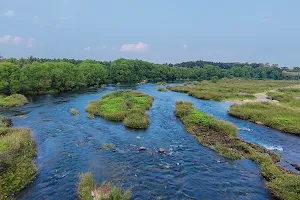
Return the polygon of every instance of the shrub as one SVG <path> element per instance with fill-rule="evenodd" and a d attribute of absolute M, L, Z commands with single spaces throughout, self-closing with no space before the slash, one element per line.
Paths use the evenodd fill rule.
<path fill-rule="evenodd" d="M 6 96 L 1 96 L 0 94 L 0 107 L 9 107 L 7 108 L 11 107 L 22 106 L 28 103 L 28 99 L 23 95 L 19 94 L 12 94 L 14 95 Z"/>
<path fill-rule="evenodd" d="M 168 91 L 164 88 L 160 87 L 156 90 L 162 92 Z"/>
<path fill-rule="evenodd" d="M 219 79 L 218 76 L 213 76 L 211 79 L 211 80 L 213 83 L 217 83 Z"/>

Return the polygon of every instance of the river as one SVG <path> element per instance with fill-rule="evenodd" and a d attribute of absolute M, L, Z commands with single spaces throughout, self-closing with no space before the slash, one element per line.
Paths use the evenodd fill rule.
<path fill-rule="evenodd" d="M 287 134 L 259 125 L 230 117 L 227 113 L 230 103 L 199 100 L 184 94 L 170 91 L 164 92 L 157 92 L 157 86 L 150 84 L 139 86 L 125 86 L 117 87 L 111 86 L 101 89 L 92 89 L 80 92 L 71 92 L 33 97 L 31 103 L 24 106 L 8 110 L 1 110 L 2 114 L 12 118 L 15 127 L 29 127 L 32 131 L 32 135 L 37 145 L 38 154 L 35 161 L 39 170 L 37 177 L 32 184 L 18 195 L 18 199 L 49 199 L 54 200 L 65 199 L 76 199 L 76 185 L 79 179 L 78 175 L 82 172 L 91 171 L 98 182 L 107 180 L 118 186 L 132 189 L 132 199 L 272 199 L 272 195 L 266 187 L 258 166 L 252 162 L 245 159 L 234 161 L 222 157 L 208 148 L 199 145 L 192 135 L 185 131 L 183 125 L 174 115 L 174 107 L 177 100 L 191 101 L 196 108 L 220 119 L 232 122 L 239 127 L 239 136 L 246 140 L 265 147 L 278 153 L 282 156 L 282 166 L 287 165 L 285 161 L 300 164 L 300 137 Z M 98 117 L 90 120 L 84 110 L 89 101 L 99 99 L 102 95 L 120 89 L 136 89 L 154 97 L 153 105 L 149 111 L 150 125 L 146 131 L 127 130 L 122 123 L 111 122 Z M 113 143 L 116 148 L 115 152 L 102 150 L 101 146 L 105 143 Z M 69 108 L 76 108 L 80 113 L 76 116 L 72 116 Z M 157 148 L 165 148 L 170 155 L 159 154 Z M 147 151 L 138 151 L 139 146 L 147 147 Z"/>

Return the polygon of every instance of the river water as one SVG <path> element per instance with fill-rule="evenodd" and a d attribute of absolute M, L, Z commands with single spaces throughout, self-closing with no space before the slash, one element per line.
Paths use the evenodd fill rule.
<path fill-rule="evenodd" d="M 150 84 L 141 86 L 128 86 L 116 87 L 110 86 L 103 89 L 93 89 L 76 93 L 72 92 L 34 97 L 31 103 L 25 106 L 7 110 L 1 110 L 2 114 L 13 118 L 14 127 L 29 127 L 32 131 L 32 135 L 37 145 L 38 154 L 35 161 L 39 170 L 37 177 L 32 184 L 18 195 L 18 199 L 49 199 L 54 200 L 65 199 L 76 199 L 76 184 L 79 180 L 78 175 L 82 172 L 91 171 L 98 182 L 108 180 L 114 184 L 126 188 L 131 188 L 133 199 L 273 199 L 265 185 L 258 166 L 252 162 L 245 159 L 234 161 L 224 158 L 207 148 L 200 145 L 184 128 L 180 121 L 176 119 L 173 109 L 177 100 L 191 101 L 196 108 L 218 118 L 233 122 L 239 129 L 239 135 L 246 140 L 261 145 L 282 155 L 282 165 L 287 165 L 285 161 L 300 164 L 300 137 L 287 134 L 255 124 L 233 118 L 226 114 L 231 103 L 199 100 L 185 94 L 172 92 L 157 92 L 157 86 Z M 101 118 L 89 119 L 84 109 L 90 100 L 99 99 L 102 95 L 120 89 L 136 89 L 154 97 L 155 99 L 149 112 L 150 120 L 150 127 L 145 131 L 127 130 L 122 123 L 111 122 Z M 113 143 L 116 148 L 115 152 L 102 150 L 101 146 L 105 143 Z M 77 108 L 80 115 L 72 116 L 70 112 L 70 108 Z M 165 148 L 170 155 L 159 154 L 157 148 Z M 139 146 L 147 146 L 147 151 L 138 151 Z"/>

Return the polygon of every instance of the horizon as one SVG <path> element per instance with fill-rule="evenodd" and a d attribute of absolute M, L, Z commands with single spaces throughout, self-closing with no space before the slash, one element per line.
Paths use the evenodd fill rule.
<path fill-rule="evenodd" d="M 300 16 L 297 11 L 300 2 L 293 0 L 287 3 L 279 1 L 267 0 L 263 2 L 257 0 L 249 2 L 243 2 L 232 0 L 224 2 L 216 1 L 209 2 L 197 1 L 182 2 L 178 0 L 161 2 L 157 0 L 149 2 L 142 2 L 135 0 L 128 2 L 117 1 L 109 2 L 93 0 L 83 3 L 78 0 L 56 0 L 49 2 L 40 2 L 36 0 L 30 0 L 22 3 L 15 0 L 3 0 L 0 10 L 0 23 L 2 27 L 0 31 L 0 52 L 3 57 L 21 57 L 25 58 L 31 55 L 37 58 L 66 58 L 80 60 L 90 59 L 101 61 L 111 61 L 121 58 L 142 60 L 154 63 L 177 63 L 201 60 L 211 62 L 236 63 L 265 63 L 278 64 L 282 67 L 295 67 L 300 65 L 300 41 L 298 37 L 300 30 L 297 20 Z"/>

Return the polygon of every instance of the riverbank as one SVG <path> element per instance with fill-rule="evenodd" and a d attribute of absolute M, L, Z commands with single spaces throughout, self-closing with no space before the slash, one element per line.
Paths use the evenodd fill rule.
<path fill-rule="evenodd" d="M 149 118 L 146 112 L 151 106 L 154 98 L 141 92 L 133 91 L 120 91 L 114 92 L 103 96 L 100 100 L 92 101 L 87 105 L 86 110 L 90 115 L 97 115 L 102 117 L 105 119 L 112 121 L 122 121 L 126 127 L 138 129 L 146 129 L 149 125 Z"/>
<path fill-rule="evenodd" d="M 284 170 L 278 166 L 279 156 L 262 148 L 243 141 L 236 135 L 237 129 L 231 124 L 225 123 L 227 122 L 217 120 L 210 116 L 195 109 L 191 103 L 179 101 L 180 102 L 176 102 L 175 115 L 181 120 L 184 125 L 186 130 L 195 136 L 199 143 L 212 149 L 222 155 L 228 158 L 233 159 L 247 158 L 259 164 L 262 172 L 262 175 L 265 179 L 269 188 L 276 197 L 282 199 L 299 199 L 300 197 L 299 190 L 300 192 L 300 175 Z"/>
<path fill-rule="evenodd" d="M 12 124 L 10 119 L 6 118 L 0 118 L 0 199 L 5 199 L 10 198 L 22 189 L 26 187 L 35 177 L 37 170 L 33 161 L 33 160 L 36 155 L 35 144 L 30 135 L 30 129 L 20 129 L 12 128 Z"/>
<path fill-rule="evenodd" d="M 12 94 L 14 95 L 6 96 L 1 96 L 0 94 L 0 108 L 2 107 L 7 108 L 19 106 L 22 106 L 28 103 L 28 99 L 23 95 L 21 94 Z"/>

